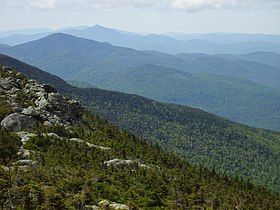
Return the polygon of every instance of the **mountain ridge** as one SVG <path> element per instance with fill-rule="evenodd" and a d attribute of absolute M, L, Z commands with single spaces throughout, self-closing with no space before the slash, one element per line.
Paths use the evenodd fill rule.
<path fill-rule="evenodd" d="M 240 81 L 235 80 L 235 87 L 232 83 L 227 87 L 228 91 L 221 85 L 227 83 L 228 79 L 219 76 L 211 75 L 204 75 L 202 79 L 196 83 L 186 80 L 183 86 L 189 86 L 184 92 L 173 82 L 171 72 L 168 80 L 166 80 L 169 85 L 167 92 L 159 89 L 155 89 L 153 98 L 165 102 L 179 102 L 185 105 L 195 106 L 203 109 L 243 123 L 248 123 L 249 125 L 267 128 L 279 129 L 277 118 L 279 110 L 277 103 L 277 93 L 273 90 L 268 89 L 262 86 L 267 85 L 271 88 L 279 89 L 280 72 L 279 67 L 268 66 L 264 64 L 253 61 L 228 59 L 201 54 L 182 54 L 174 56 L 156 52 L 138 51 L 127 48 L 116 47 L 112 45 L 79 38 L 68 35 L 59 34 L 29 43 L 10 48 L 4 51 L 8 54 L 62 77 L 66 80 L 76 80 L 93 84 L 100 88 L 120 91 L 125 89 L 136 90 L 134 92 L 146 97 L 150 97 L 150 91 L 130 88 L 139 84 L 131 84 L 131 81 L 123 80 L 125 74 L 130 75 L 135 68 L 141 68 L 144 64 L 161 66 L 175 69 L 174 74 L 178 71 L 183 71 L 193 74 L 198 77 L 202 77 L 194 74 L 205 73 L 220 74 L 229 77 L 241 78 Z M 245 82 L 241 79 L 246 79 L 260 84 L 257 89 L 262 89 L 262 94 L 258 94 L 252 90 L 252 86 L 257 87 L 249 81 L 246 89 L 241 89 L 237 86 Z M 212 100 L 221 101 L 214 108 L 212 103 L 205 100 L 203 104 L 199 100 L 205 96 L 209 96 L 208 89 L 204 88 L 200 82 L 204 82 L 206 86 L 212 90 L 212 99 L 208 97 L 210 101 Z M 236 105 L 229 108 L 225 105 L 224 101 L 232 101 L 235 95 L 240 95 L 234 101 Z M 177 100 L 191 94 L 194 91 L 197 95 L 191 95 L 191 100 Z M 177 95 L 176 101 L 170 97 L 170 90 Z M 142 88 L 152 87 L 155 84 L 152 81 Z M 115 85 L 116 81 L 122 85 L 121 89 Z M 202 91 L 197 91 L 202 86 Z M 152 78 L 156 81 L 159 78 Z M 268 95 L 275 96 L 269 98 Z M 261 103 L 255 103 L 256 100 Z"/>
<path fill-rule="evenodd" d="M 0 49 L 6 49 L 10 47 L 9 45 L 5 44 L 0 44 Z"/>
<path fill-rule="evenodd" d="M 167 53 L 171 54 L 186 53 L 205 53 L 209 54 L 226 53 L 241 54 L 246 52 L 263 51 L 267 51 L 280 52 L 280 47 L 279 43 L 274 43 L 266 41 L 245 41 L 232 44 L 232 43 L 220 44 L 211 42 L 207 40 L 194 37 L 190 40 L 183 40 L 174 39 L 174 37 L 162 34 L 152 34 L 141 36 L 134 34 L 121 34 L 118 30 L 104 27 L 102 26 L 94 26 L 90 28 L 83 30 L 69 31 L 65 33 L 67 33 L 80 37 L 98 41 L 105 41 L 109 42 L 114 45 L 125 47 L 133 48 L 139 50 L 153 50 Z"/>
<path fill-rule="evenodd" d="M 205 74 L 195 75 L 174 69 L 165 67 L 150 65 L 135 67 L 131 72 L 121 75 L 108 84 L 104 83 L 103 87 L 111 90 L 115 90 L 127 93 L 140 95 L 146 97 L 163 102 L 175 103 L 199 108 L 212 113 L 225 117 L 234 121 L 241 122 L 248 124 L 255 125 L 255 127 L 262 127 L 260 121 L 275 126 L 270 129 L 279 130 L 278 124 L 279 120 L 277 116 L 280 96 L 278 92 L 268 88 L 262 87 L 257 84 L 250 81 L 221 76 L 222 75 L 211 75 Z M 271 110 L 270 116 L 274 116 L 270 124 L 269 119 L 264 116 L 270 112 L 267 110 Z M 258 104 L 257 108 L 254 104 Z"/>
<path fill-rule="evenodd" d="M 168 34 L 144 35 L 123 31 L 98 25 L 83 28 L 75 27 L 70 27 L 70 29 L 62 29 L 45 33 L 28 35 L 23 35 L 21 34 L 0 38 L 0 43 L 3 43 L 11 45 L 17 45 L 38 39 L 51 34 L 52 33 L 61 32 L 66 33 L 80 37 L 103 42 L 108 42 L 114 45 L 119 46 L 137 49 L 138 50 L 153 50 L 171 54 L 186 53 L 194 53 L 192 52 L 212 54 L 223 53 L 242 54 L 257 51 L 280 52 L 280 44 L 278 36 L 266 35 L 226 34 L 220 35 L 222 34 L 209 34 L 192 36 L 191 40 L 189 39 L 184 40 Z M 223 42 L 218 41 L 223 39 L 228 41 Z M 220 36 L 222 37 L 212 39 L 216 36 Z M 239 38 L 247 36 L 251 38 Z"/>
<path fill-rule="evenodd" d="M 175 209 L 179 207 L 185 209 L 207 208 L 218 209 L 228 209 L 237 207 L 267 209 L 280 207 L 278 194 L 270 192 L 263 188 L 256 188 L 248 182 L 244 182 L 221 175 L 207 169 L 196 166 L 173 156 L 123 130 L 118 129 L 107 122 L 86 112 L 81 112 L 77 119 L 70 119 L 69 123 L 56 121 L 52 124 L 43 122 L 39 117 L 37 124 L 25 126 L 18 124 L 23 118 L 16 118 L 11 128 L 5 125 L 12 116 L 18 115 L 36 120 L 34 115 L 44 113 L 46 108 L 52 112 L 62 111 L 60 116 L 55 118 L 60 121 L 65 113 L 80 109 L 79 105 L 72 110 L 60 110 L 61 106 L 72 106 L 72 101 L 55 92 L 54 88 L 39 83 L 34 80 L 29 80 L 21 74 L 8 67 L 0 67 L 1 104 L 0 113 L 1 124 L 0 129 L 0 180 L 1 184 L 0 195 L 0 207 L 4 209 L 16 208 L 23 209 L 101 209 L 109 208 L 113 210 L 164 209 Z M 78 120 L 82 123 L 74 127 L 70 125 Z M 50 100 L 54 96 L 61 100 Z"/>
<path fill-rule="evenodd" d="M 250 179 L 255 185 L 264 186 L 275 191 L 279 191 L 279 159 L 280 134 L 277 132 L 254 128 L 235 123 L 197 109 L 173 104 L 164 104 L 137 96 L 102 90 L 94 88 L 79 89 L 68 85 L 60 85 L 59 82 L 64 80 L 51 81 L 53 76 L 48 74 L 49 79 L 45 76 L 40 79 L 50 81 L 54 87 L 66 94 L 82 101 L 83 104 L 95 114 L 97 114 L 109 120 L 118 126 L 130 131 L 145 139 L 149 142 L 157 145 L 180 157 L 188 160 L 193 163 L 200 164 L 232 176 L 238 175 L 243 179 Z M 29 69 L 34 68 L 13 59 L 8 62 L 1 61 L 0 65 L 17 65 L 23 73 L 28 73 L 31 78 L 37 78 L 36 74 L 32 73 Z M 36 68 L 36 71 L 40 74 L 40 70 Z"/>
<path fill-rule="evenodd" d="M 258 62 L 267 65 L 271 65 L 276 67 L 280 67 L 280 61 L 279 63 L 280 58 L 280 54 L 269 52 L 263 52 L 260 51 L 252 53 L 236 56 L 237 55 L 221 54 L 216 55 L 216 56 L 229 59 L 241 59 Z"/>

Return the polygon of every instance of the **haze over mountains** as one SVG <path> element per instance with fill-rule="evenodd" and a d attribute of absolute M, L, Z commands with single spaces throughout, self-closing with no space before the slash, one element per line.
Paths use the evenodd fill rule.
<path fill-rule="evenodd" d="M 54 86 L 58 91 L 81 101 L 91 112 L 107 119 L 116 125 L 132 132 L 143 138 L 148 142 L 159 146 L 181 158 L 189 160 L 190 162 L 206 166 L 220 172 L 225 173 L 231 176 L 237 176 L 248 179 L 256 185 L 263 186 L 277 192 L 280 192 L 279 183 L 279 149 L 280 133 L 261 129 L 257 129 L 242 125 L 194 108 L 172 104 L 165 104 L 138 96 L 104 90 L 93 88 L 82 89 L 71 86 L 58 77 L 48 73 L 10 57 L 4 55 L 0 55 L 0 65 L 8 66 L 19 69 L 21 72 L 29 77 Z"/>
<path fill-rule="evenodd" d="M 221 54 L 217 55 L 195 54 L 184 54 L 172 55 L 151 51 L 139 51 L 132 49 L 114 46 L 108 43 L 103 43 L 64 34 L 53 34 L 42 39 L 1 50 L 3 52 L 62 77 L 67 80 L 77 80 L 91 84 L 101 88 L 138 94 L 147 97 L 165 102 L 177 103 L 197 107 L 232 120 L 254 126 L 259 127 L 280 130 L 280 113 L 279 103 L 280 97 L 280 71 L 278 58 L 279 54 L 274 53 L 258 52 L 242 55 Z"/>
<path fill-rule="evenodd" d="M 263 187 L 276 192 L 280 192 L 279 165 L 280 117 L 280 54 L 274 52 L 256 51 L 255 47 L 250 46 L 252 52 L 244 54 L 235 53 L 230 55 L 225 49 L 219 54 L 193 53 L 178 53 L 171 54 L 155 51 L 151 45 L 157 43 L 158 47 L 170 50 L 175 44 L 174 40 L 185 49 L 181 42 L 194 44 L 199 49 L 201 41 L 180 41 L 166 36 L 156 35 L 150 35 L 144 36 L 106 28 L 99 26 L 89 28 L 67 29 L 63 30 L 76 36 L 64 33 L 46 34 L 36 34 L 32 37 L 44 36 L 36 40 L 13 46 L 1 45 L 0 51 L 6 55 L 0 54 L 0 65 L 9 66 L 20 71 L 29 77 L 54 86 L 58 91 L 80 101 L 93 113 L 105 118 L 114 124 L 137 135 L 146 141 L 193 163 L 205 166 L 232 177 L 237 176 L 243 179 L 249 179 L 254 185 Z M 124 37 L 128 40 L 134 40 L 134 44 L 147 48 L 148 50 L 133 49 L 130 45 L 123 48 L 121 42 Z M 239 43 L 235 44 L 223 44 L 211 43 L 210 49 L 215 45 L 224 46 L 248 46 Z M 77 88 L 68 84 L 63 80 L 69 80 L 73 84 L 83 88 Z M 202 49 L 207 50 L 208 41 L 204 41 Z M 120 43 L 116 47 L 113 42 Z M 36 67 L 46 70 L 46 73 Z M 34 35 L 28 35 L 29 39 Z M 25 63 L 31 64 L 37 67 L 31 66 Z M 266 128 L 271 130 L 258 129 Z"/>
<path fill-rule="evenodd" d="M 257 41 L 266 42 L 270 42 L 278 44 L 280 44 L 280 36 L 276 34 L 252 34 L 232 33 L 212 33 L 208 34 L 198 33 L 189 34 L 179 33 L 167 33 L 166 35 L 174 38 L 177 39 L 185 41 L 189 40 L 198 39 L 205 40 L 211 42 L 213 42 L 219 44 L 229 44 L 243 42 L 259 42 Z"/>
<path fill-rule="evenodd" d="M 247 141 L 243 148 L 259 147 L 263 149 L 267 148 L 273 150 L 263 150 L 264 153 L 268 152 L 264 159 L 270 163 L 273 157 L 272 165 L 262 164 L 267 170 L 255 177 L 251 170 L 244 169 L 253 177 L 251 181 L 263 187 L 258 187 L 237 178 L 226 176 L 224 172 L 220 174 L 212 170 L 192 164 L 161 149 L 158 145 L 154 146 L 128 132 L 114 126 L 105 120 L 84 110 L 78 102 L 71 100 L 56 92 L 54 88 L 29 79 L 8 67 L 1 67 L 3 63 L 16 65 L 32 78 L 39 77 L 44 80 L 48 80 L 63 88 L 71 87 L 62 80 L 38 69 L 6 56 L 0 56 L 0 83 L 1 87 L 0 110 L 1 129 L 0 136 L 1 147 L 0 160 L 0 178 L 1 182 L 0 205 L 2 209 L 101 209 L 109 208 L 113 210 L 146 209 L 193 209 L 201 208 L 220 209 L 229 209 L 241 206 L 245 208 L 262 209 L 278 209 L 280 205 L 277 192 L 277 182 L 274 173 L 278 163 L 277 157 L 273 159 L 274 149 L 273 144 L 279 135 L 268 131 L 264 133 L 272 135 L 262 146 L 256 141 L 256 137 Z M 222 129 L 219 124 L 220 119 L 195 109 L 185 108 L 188 119 L 195 120 L 186 124 L 194 125 L 201 120 L 207 122 L 206 116 L 215 120 L 209 122 L 218 129 Z M 151 108 L 156 108 L 160 104 L 156 102 L 137 97 L 136 104 L 143 104 Z M 101 97 L 93 100 L 105 104 L 104 96 L 116 94 L 108 91 L 89 89 L 93 93 L 97 90 Z M 117 100 L 131 96 L 117 93 Z M 236 166 L 230 165 L 231 170 L 240 168 L 240 163 Z M 81 93 L 85 91 L 72 87 L 71 89 Z M 251 160 L 249 167 L 254 170 Z M 258 137 L 262 135 L 253 131 Z M 257 158 L 260 164 L 263 159 Z M 170 111 L 176 111 L 169 106 Z M 249 152 L 248 157 L 254 157 Z M 145 110 L 143 106 L 137 108 Z M 125 101 L 128 106 L 130 101 Z M 113 106 L 117 110 L 119 106 Z M 258 150 L 252 150 L 258 154 Z M 168 109 L 166 105 L 161 105 Z"/>
<path fill-rule="evenodd" d="M 95 26 L 87 29 L 81 30 L 67 31 L 63 32 L 76 36 L 81 37 L 103 42 L 108 42 L 114 45 L 132 48 L 140 50 L 153 50 L 172 54 L 185 53 L 200 53 L 213 54 L 222 53 L 243 54 L 251 52 L 258 51 L 280 52 L 280 36 L 272 37 L 264 36 L 262 40 L 260 35 L 259 40 L 261 41 L 247 41 L 248 37 L 244 34 L 244 40 L 237 35 L 236 40 L 233 35 L 221 35 L 224 39 L 229 41 L 226 44 L 218 43 L 217 44 L 218 38 L 213 42 L 208 40 L 208 36 L 212 37 L 212 35 L 207 35 L 201 36 L 197 36 L 183 41 L 175 39 L 171 37 L 164 35 L 150 34 L 145 36 L 141 36 L 134 34 L 125 34 L 113 29 L 109 29 L 98 25 Z"/>
<path fill-rule="evenodd" d="M 99 25 L 96 25 L 92 27 L 79 27 L 66 29 L 64 28 L 54 31 L 50 31 L 42 33 L 27 34 L 17 34 L 0 38 L 0 44 L 16 45 L 35 40 L 51 34 L 60 32 L 80 37 L 102 42 L 108 42 L 114 45 L 119 46 L 132 48 L 140 50 L 153 50 L 161 52 L 173 54 L 184 53 L 197 53 L 216 54 L 220 53 L 243 54 L 258 51 L 275 52 L 280 53 L 280 35 L 244 34 L 184 34 L 179 36 L 184 38 L 177 39 L 177 36 L 156 34 L 142 35 L 104 27 Z"/>
<path fill-rule="evenodd" d="M 8 45 L 4 44 L 0 44 L 0 49 L 5 49 L 11 47 Z"/>
<path fill-rule="evenodd" d="M 235 60 L 241 59 L 239 60 L 246 60 L 258 62 L 263 64 L 278 67 L 280 67 L 280 54 L 269 52 L 254 52 L 252 53 L 241 55 L 221 54 L 215 55 L 222 58 L 223 58 Z"/>
<path fill-rule="evenodd" d="M 280 0 L 72 0 L 0 0 L 1 9 L 0 34 L 0 209 L 20 209 L 139 210 L 280 210 Z"/>

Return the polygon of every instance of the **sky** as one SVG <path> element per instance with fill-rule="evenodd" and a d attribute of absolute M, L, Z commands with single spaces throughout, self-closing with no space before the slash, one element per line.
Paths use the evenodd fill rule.
<path fill-rule="evenodd" d="M 170 32 L 185 33 L 213 33 L 217 32 L 240 33 L 255 33 L 280 34 L 280 0 L 0 0 L 0 31 L 16 30 L 30 28 L 44 28 L 57 29 L 70 26 L 92 26 L 97 24 L 112 28 L 141 33 L 166 33 Z"/>

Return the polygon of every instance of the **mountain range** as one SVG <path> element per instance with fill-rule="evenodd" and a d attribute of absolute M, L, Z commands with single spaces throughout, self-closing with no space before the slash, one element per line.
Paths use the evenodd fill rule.
<path fill-rule="evenodd" d="M 220 53 L 243 54 L 259 51 L 273 52 L 280 53 L 280 38 L 276 35 L 263 35 L 259 34 L 255 35 L 245 34 L 194 34 L 184 35 L 184 40 L 177 39 L 178 36 L 172 36 L 161 34 L 153 34 L 143 35 L 104 27 L 99 25 L 96 25 L 92 27 L 83 27 L 65 28 L 54 31 L 48 31 L 43 33 L 25 34 L 15 34 L 5 37 L 0 38 L 0 44 L 16 45 L 39 39 L 51 34 L 60 32 L 80 37 L 102 42 L 108 42 L 114 45 L 118 46 L 131 48 L 139 50 L 152 50 L 171 54 L 186 53 L 197 53 L 216 54 Z"/>
<path fill-rule="evenodd" d="M 3 52 L 61 77 L 66 80 L 78 80 L 101 88 L 138 94 L 143 96 L 162 101 L 192 106 L 220 115 L 232 120 L 253 126 L 271 129 L 280 130 L 279 108 L 280 92 L 280 71 L 278 59 L 280 54 L 260 52 L 240 56 L 221 54 L 217 55 L 195 54 L 184 54 L 172 55 L 150 51 L 139 51 L 132 49 L 114 46 L 108 43 L 97 42 L 64 34 L 54 34 L 35 41 L 1 50 Z"/>
<path fill-rule="evenodd" d="M 116 125 L 134 133 L 143 138 L 148 142 L 156 145 L 174 154 L 178 157 L 188 160 L 193 163 L 203 165 L 230 176 L 238 176 L 243 179 L 249 179 L 254 185 L 263 186 L 279 193 L 279 175 L 280 171 L 279 167 L 280 163 L 279 157 L 280 133 L 276 132 L 245 126 L 205 112 L 198 109 L 172 104 L 165 104 L 138 96 L 92 88 L 81 89 L 71 86 L 61 79 L 37 68 L 21 62 L 5 55 L 0 55 L 0 65 L 18 69 L 24 74 L 33 79 L 37 79 L 42 82 L 52 85 L 59 91 L 73 98 L 78 99 L 93 113 L 101 116 L 107 119 Z"/>
<path fill-rule="evenodd" d="M 243 42 L 249 42 L 251 41 L 256 42 L 260 41 L 276 43 L 280 44 L 280 36 L 276 34 L 252 34 L 232 33 L 212 33 L 208 34 L 202 33 L 192 33 L 188 34 L 180 33 L 167 33 L 166 35 L 174 38 L 177 39 L 185 41 L 189 40 L 198 39 L 204 40 L 215 43 L 220 44 L 229 44 Z"/>
<path fill-rule="evenodd" d="M 269 208 L 276 209 L 280 208 L 279 195 L 262 188 L 254 186 L 250 183 L 218 174 L 213 170 L 194 165 L 162 150 L 157 146 L 153 146 L 138 138 L 134 135 L 118 128 L 97 116 L 92 115 L 84 110 L 78 102 L 65 97 L 57 92 L 53 87 L 30 80 L 21 74 L 7 66 L 0 66 L 0 88 L 1 92 L 0 105 L 0 146 L 1 150 L 0 157 L 0 209 L 75 209 L 109 209 L 113 210 L 146 209 L 195 209 L 199 208 L 218 209 L 238 209 L 242 208 L 265 209 Z M 61 80 L 28 65 L 23 64 L 24 71 L 37 75 L 46 76 L 57 81 Z M 7 58 L 18 66 L 22 64 L 18 61 Z"/>
<path fill-rule="evenodd" d="M 0 44 L 0 49 L 5 49 L 11 47 L 8 45 L 4 44 Z"/>
<path fill-rule="evenodd" d="M 180 54 L 176 56 L 189 62 L 189 63 L 194 67 L 187 71 L 194 73 L 206 73 L 222 75 L 230 76 L 231 77 L 247 79 L 265 86 L 280 90 L 280 86 L 279 81 L 280 81 L 279 66 L 275 67 L 272 65 L 278 65 L 277 61 L 272 61 L 273 57 L 266 60 L 267 54 L 268 53 L 260 52 L 258 53 L 252 53 L 245 55 L 241 56 L 237 56 L 232 60 L 229 54 L 228 56 L 230 59 L 227 59 L 221 55 L 213 56 L 205 55 L 189 56 L 189 54 Z M 277 60 L 280 56 L 279 54 L 273 54 Z M 270 65 L 270 61 L 275 64 Z M 261 57 L 262 59 L 258 58 Z"/>
<path fill-rule="evenodd" d="M 280 67 L 280 54 L 269 52 L 255 52 L 251 53 L 243 55 L 239 55 L 223 54 L 216 55 L 216 56 L 228 59 L 237 60 L 245 60 L 257 62 L 267 65 L 271 66 Z"/>

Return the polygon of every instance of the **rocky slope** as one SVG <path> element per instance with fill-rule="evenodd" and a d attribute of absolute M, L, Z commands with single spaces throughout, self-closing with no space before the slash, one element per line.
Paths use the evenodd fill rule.
<path fill-rule="evenodd" d="M 0 209 L 121 209 L 125 210 L 134 209 L 274 209 L 280 209 L 279 195 L 270 192 L 263 188 L 257 188 L 247 182 L 243 182 L 217 174 L 214 170 L 198 167 L 180 159 L 163 151 L 157 146 L 152 146 L 128 132 L 118 129 L 97 116 L 93 116 L 82 109 L 78 102 L 70 100 L 59 94 L 51 87 L 26 78 L 22 74 L 12 71 L 6 67 L 0 67 L 0 85 L 1 89 L 0 106 L 0 187 Z"/>
<path fill-rule="evenodd" d="M 31 127 L 40 122 L 46 125 L 53 125 L 51 124 L 67 126 L 72 125 L 77 125 L 81 123 L 80 121 L 83 110 L 79 103 L 76 101 L 68 99 L 58 93 L 55 89 L 48 85 L 40 84 L 34 80 L 28 80 L 19 73 L 16 74 L 7 67 L 2 67 L 2 71 L 6 73 L 1 73 L 0 86 L 1 98 L 6 101 L 8 107 L 13 113 L 5 117 L 1 122 L 1 126 L 11 131 L 20 131 Z"/>
<path fill-rule="evenodd" d="M 0 167 L 0 172 L 3 170 L 8 173 L 12 173 L 16 170 L 20 170 L 26 173 L 30 170 L 30 167 L 35 167 L 38 162 L 30 158 L 37 152 L 33 150 L 25 149 L 25 146 L 28 141 L 33 138 L 38 137 L 38 134 L 27 132 L 32 130 L 40 124 L 44 125 L 48 127 L 53 126 L 60 126 L 70 130 L 71 126 L 83 125 L 82 115 L 84 110 L 78 102 L 67 98 L 58 93 L 55 89 L 48 85 L 41 84 L 35 80 L 29 80 L 20 73 L 17 73 L 11 70 L 10 67 L 0 67 L 0 95 L 1 105 L 4 105 L 6 113 L 1 112 L 1 129 L 16 133 L 20 138 L 21 144 L 18 148 L 17 156 L 22 158 L 13 162 L 8 166 L 4 166 Z M 98 205 L 84 205 L 83 209 L 107 209 L 130 210 L 129 206 L 105 200 L 101 200 Z M 72 138 L 68 141 L 76 142 L 87 145 L 90 148 L 95 148 L 106 151 L 112 149 L 109 147 L 104 147 L 95 145 L 78 138 Z M 109 166 L 115 164 L 132 164 L 134 160 L 118 160 L 118 163 L 115 163 L 117 159 L 105 161 L 104 164 Z M 42 133 L 41 135 L 46 138 L 53 138 L 59 140 L 64 140 L 55 133 L 47 133 Z M 0 202 L 2 209 L 9 209 L 7 203 L 5 206 Z M 0 141 L 0 148 L 2 149 L 4 143 Z M 148 167 L 146 164 L 138 164 L 143 167 Z M 2 180 L 0 177 L 0 183 L 3 184 Z"/>
<path fill-rule="evenodd" d="M 0 55 L 0 65 L 10 66 L 30 78 L 38 80 L 54 87 L 60 92 L 81 101 L 84 106 L 93 113 L 101 116 L 118 126 L 135 134 L 146 139 L 148 143 L 156 144 L 168 151 L 191 162 L 211 168 L 215 167 L 218 172 L 230 174 L 233 177 L 237 176 L 245 180 L 249 180 L 256 185 L 262 186 L 280 192 L 279 166 L 280 160 L 279 152 L 280 138 L 280 133 L 244 126 L 193 108 L 182 106 L 161 103 L 138 96 L 92 88 L 81 89 L 73 87 L 60 78 L 34 67 L 10 57 L 4 55 Z"/>

